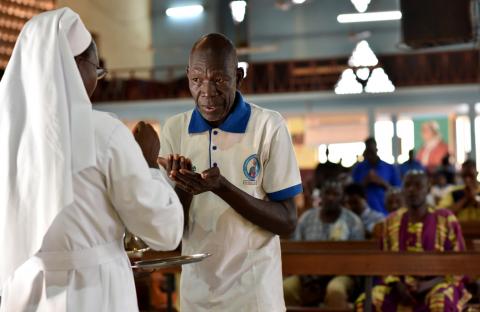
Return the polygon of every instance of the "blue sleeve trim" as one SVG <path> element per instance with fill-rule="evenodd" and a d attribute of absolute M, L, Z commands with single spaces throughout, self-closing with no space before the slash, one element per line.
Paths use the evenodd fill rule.
<path fill-rule="evenodd" d="M 302 184 L 298 184 L 291 187 L 275 192 L 271 193 L 267 193 L 267 195 L 271 201 L 281 201 L 286 199 L 291 198 L 298 194 L 302 192 L 303 190 Z"/>

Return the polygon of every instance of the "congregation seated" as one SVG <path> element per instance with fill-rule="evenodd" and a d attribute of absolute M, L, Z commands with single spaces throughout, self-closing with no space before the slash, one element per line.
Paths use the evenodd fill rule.
<path fill-rule="evenodd" d="M 312 179 L 305 181 L 302 182 L 303 192 L 298 194 L 294 197 L 294 199 L 297 209 L 297 216 L 299 217 L 307 210 L 313 206 L 313 199 L 312 194 L 314 186 Z"/>
<path fill-rule="evenodd" d="M 363 225 L 359 217 L 349 210 L 342 206 L 343 194 L 342 184 L 337 181 L 328 181 L 324 183 L 321 192 L 321 208 L 312 208 L 306 211 L 299 220 L 293 239 L 299 241 L 303 240 L 314 241 L 334 241 L 363 240 L 365 236 Z M 314 306 L 322 303 L 329 308 L 345 308 L 349 306 L 349 295 L 354 286 L 354 280 L 347 276 L 289 276 L 284 281 L 284 291 L 285 301 L 287 306 Z"/>
<path fill-rule="evenodd" d="M 389 214 L 399 209 L 404 206 L 404 199 L 402 191 L 402 189 L 398 187 L 392 187 L 386 192 L 385 197 L 385 206 L 388 214 Z"/>
<path fill-rule="evenodd" d="M 463 185 L 455 186 L 451 187 L 446 195 L 442 199 L 439 204 L 439 208 L 446 208 L 455 213 L 460 221 L 480 221 L 480 185 L 477 179 L 478 174 L 475 161 L 471 160 L 467 160 L 462 165 L 460 175 L 463 181 Z"/>
<path fill-rule="evenodd" d="M 326 155 L 327 161 L 324 163 L 318 163 L 314 170 L 313 181 L 313 188 L 321 189 L 324 183 L 333 179 L 337 179 L 343 173 L 345 173 L 345 168 L 341 164 L 332 162 L 328 160 L 329 152 L 328 146 L 326 150 Z"/>
<path fill-rule="evenodd" d="M 459 222 L 451 211 L 444 209 L 436 209 L 428 205 L 426 200 L 428 192 L 428 179 L 425 173 L 418 171 L 412 171 L 406 174 L 404 181 L 405 207 L 390 214 L 386 220 L 383 232 L 382 249 L 387 251 L 412 252 L 437 251 L 441 252 L 448 251 L 465 251 L 465 245 Z M 471 296 L 469 292 L 464 288 L 464 278 L 451 276 L 442 277 L 388 276 L 381 279 L 373 289 L 373 303 L 376 311 L 462 311 Z M 363 293 L 357 300 L 355 306 L 357 311 L 364 311 L 365 296 Z"/>
<path fill-rule="evenodd" d="M 404 207 L 404 200 L 403 196 L 402 189 L 398 187 L 392 187 L 387 190 L 385 197 L 385 207 L 388 214 L 392 213 L 392 212 L 396 211 L 402 207 Z M 372 237 L 376 239 L 381 238 L 383 232 L 384 222 L 376 223 L 372 231 Z"/>
<path fill-rule="evenodd" d="M 347 207 L 359 217 L 363 223 L 364 227 L 367 237 L 371 237 L 375 226 L 376 225 L 384 220 L 385 217 L 382 213 L 375 211 L 369 207 L 366 198 L 365 191 L 362 185 L 357 183 L 351 183 L 346 186 L 344 190 L 345 196 L 345 203 Z"/>
<path fill-rule="evenodd" d="M 431 185 L 429 197 L 428 199 L 431 204 L 436 206 L 440 203 L 441 199 L 445 197 L 448 193 L 452 185 L 449 181 L 449 177 L 448 177 L 451 173 L 442 168 L 438 168 L 435 172 L 432 173 L 431 178 Z"/>

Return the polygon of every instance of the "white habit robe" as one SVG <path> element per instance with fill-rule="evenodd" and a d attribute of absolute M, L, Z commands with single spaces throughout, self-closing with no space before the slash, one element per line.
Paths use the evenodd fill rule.
<path fill-rule="evenodd" d="M 140 149 L 127 127 L 110 115 L 92 110 L 73 57 L 87 48 L 91 39 L 77 15 L 69 9 L 61 9 L 41 14 L 28 23 L 21 34 L 0 86 L 0 246 L 2 250 L 0 265 L 1 312 L 44 311 L 126 311 L 138 311 L 132 271 L 122 243 L 125 227 L 140 237 L 153 249 L 168 250 L 175 248 L 181 239 L 183 228 L 183 212 L 178 198 L 162 172 L 155 169 L 149 169 Z"/>
<path fill-rule="evenodd" d="M 41 250 L 17 269 L 4 286 L 0 311 L 97 311 L 101 312 L 122 311 L 138 311 L 133 277 L 128 258 L 123 248 L 122 240 L 126 225 L 130 231 L 141 237 L 149 246 L 159 250 L 175 249 L 181 239 L 183 227 L 183 215 L 180 203 L 174 191 L 161 170 L 148 169 L 140 150 L 129 130 L 119 121 L 104 113 L 93 111 L 97 157 L 97 166 L 86 169 L 73 176 L 74 202 L 57 216 L 44 238 Z"/>

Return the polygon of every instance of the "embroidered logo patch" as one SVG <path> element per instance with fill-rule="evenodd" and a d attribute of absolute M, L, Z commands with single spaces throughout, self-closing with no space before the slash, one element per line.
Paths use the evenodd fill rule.
<path fill-rule="evenodd" d="M 243 183 L 245 185 L 256 185 L 257 182 L 256 179 L 260 173 L 261 167 L 260 168 L 260 163 L 257 155 L 255 154 L 254 154 L 250 156 L 244 161 L 243 168 L 243 172 L 245 176 L 248 180 L 244 180 Z"/>

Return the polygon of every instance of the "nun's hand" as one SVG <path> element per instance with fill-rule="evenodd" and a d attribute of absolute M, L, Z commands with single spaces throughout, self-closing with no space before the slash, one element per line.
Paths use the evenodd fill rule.
<path fill-rule="evenodd" d="M 141 149 L 147 163 L 150 168 L 159 168 L 158 162 L 158 158 L 160 149 L 160 141 L 158 135 L 154 129 L 150 124 L 149 124 L 142 121 L 138 122 L 133 131 L 134 137 Z"/>

